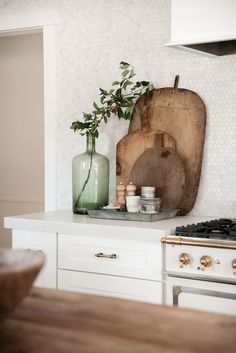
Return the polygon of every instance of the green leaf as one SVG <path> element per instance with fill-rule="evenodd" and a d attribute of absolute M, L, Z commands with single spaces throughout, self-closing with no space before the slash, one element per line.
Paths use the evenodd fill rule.
<path fill-rule="evenodd" d="M 118 116 L 119 118 L 123 118 L 123 114 L 124 115 L 122 110 L 120 107 L 118 110 Z"/>
<path fill-rule="evenodd" d="M 126 81 L 125 81 L 123 86 L 125 90 L 130 84 L 131 86 L 133 84 L 133 82 L 128 80 Z"/>
<path fill-rule="evenodd" d="M 83 111 L 83 116 L 85 120 L 86 121 L 90 121 L 92 117 L 92 114 L 90 113 L 84 113 Z"/>
<path fill-rule="evenodd" d="M 121 89 L 120 88 L 116 90 L 115 95 L 116 96 L 120 97 L 121 95 Z"/>
<path fill-rule="evenodd" d="M 101 104 L 104 104 L 104 100 L 107 98 L 105 96 L 101 96 L 100 99 Z"/>
<path fill-rule="evenodd" d="M 73 122 L 70 128 L 74 130 L 75 131 L 79 130 L 83 130 L 90 127 L 90 123 L 83 122 L 79 121 L 74 121 L 76 122 Z"/>
<path fill-rule="evenodd" d="M 149 82 L 147 81 L 141 81 L 142 86 L 148 86 L 149 84 Z"/>
<path fill-rule="evenodd" d="M 125 77 L 129 74 L 129 70 L 125 70 L 122 72 L 122 76 Z"/>
<path fill-rule="evenodd" d="M 113 81 L 112 86 L 117 85 L 121 84 L 118 82 L 120 81 Z"/>
<path fill-rule="evenodd" d="M 133 68 L 130 72 L 130 78 L 134 77 L 135 75 Z"/>
<path fill-rule="evenodd" d="M 100 92 L 100 94 L 108 95 L 107 94 L 109 93 L 107 91 L 101 88 L 99 88 Z"/>
<path fill-rule="evenodd" d="M 96 103 L 97 102 L 93 102 L 93 105 L 96 110 L 99 109 L 99 108 Z"/>
<path fill-rule="evenodd" d="M 126 65 L 131 66 L 126 62 L 122 61 L 121 60 L 120 65 Z"/>
<path fill-rule="evenodd" d="M 102 113 L 102 111 L 100 109 L 98 110 L 93 111 L 94 114 L 97 115 L 101 115 Z"/>
<path fill-rule="evenodd" d="M 121 70 L 125 70 L 129 68 L 131 66 L 129 64 L 125 62 L 121 62 L 120 64 L 120 68 Z"/>

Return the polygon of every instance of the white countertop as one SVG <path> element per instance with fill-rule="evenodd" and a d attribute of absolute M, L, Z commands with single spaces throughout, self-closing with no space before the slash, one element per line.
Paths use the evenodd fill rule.
<path fill-rule="evenodd" d="M 125 229 L 142 231 L 143 230 L 153 230 L 157 234 L 163 236 L 169 234 L 174 234 L 174 229 L 178 226 L 196 223 L 215 218 L 213 217 L 184 216 L 180 216 L 170 219 L 160 221 L 150 222 L 125 221 L 119 220 L 110 220 L 90 218 L 88 215 L 74 215 L 71 210 L 57 210 L 59 211 L 43 212 L 9 217 L 5 217 L 4 222 L 5 228 L 11 228 L 17 230 L 25 230 L 51 232 L 66 232 L 75 233 L 84 229 L 97 227 L 107 229 L 108 226 L 110 229 L 119 228 L 121 232 Z"/>

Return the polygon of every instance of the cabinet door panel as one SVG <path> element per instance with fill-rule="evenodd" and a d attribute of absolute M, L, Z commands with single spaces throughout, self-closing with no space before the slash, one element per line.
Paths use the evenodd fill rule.
<path fill-rule="evenodd" d="M 124 240 L 118 239 L 100 238 L 96 237 L 62 234 L 58 234 L 58 265 L 60 269 L 83 271 L 137 278 L 156 280 L 161 280 L 161 274 L 162 258 L 161 245 L 157 238 L 157 243 Z"/>
<path fill-rule="evenodd" d="M 86 293 L 121 298 L 160 304 L 162 303 L 162 286 L 161 282 L 143 280 L 128 278 L 117 277 L 113 276 L 81 272 L 68 271 L 64 270 L 58 270 L 58 289 L 73 291 L 77 291 L 82 293 Z"/>
<path fill-rule="evenodd" d="M 43 268 L 33 284 L 39 287 L 56 288 L 56 258 L 57 260 L 56 251 L 57 247 L 56 245 L 57 241 L 56 237 L 56 233 L 52 233 L 29 231 L 13 230 L 12 237 L 12 248 L 19 248 L 31 250 L 39 250 L 43 252 L 45 256 L 45 263 Z"/>

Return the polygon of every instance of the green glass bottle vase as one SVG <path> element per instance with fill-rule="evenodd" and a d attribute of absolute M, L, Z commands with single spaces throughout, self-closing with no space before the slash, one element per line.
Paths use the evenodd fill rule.
<path fill-rule="evenodd" d="M 108 204 L 109 190 L 109 161 L 105 156 L 97 153 L 95 149 L 95 137 L 91 134 L 87 134 L 87 143 L 86 152 L 75 157 L 72 162 L 72 172 L 73 194 L 73 213 L 80 214 L 87 214 L 87 209 L 98 209 Z"/>

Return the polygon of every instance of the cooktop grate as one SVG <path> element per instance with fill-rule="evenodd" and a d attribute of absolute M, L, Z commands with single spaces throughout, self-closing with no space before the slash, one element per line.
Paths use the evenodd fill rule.
<path fill-rule="evenodd" d="M 210 239 L 220 239 L 227 240 L 236 241 L 236 220 L 228 219 L 215 219 L 213 220 L 199 223 L 185 226 L 176 227 L 175 234 L 180 235 L 187 237 L 207 238 Z"/>

